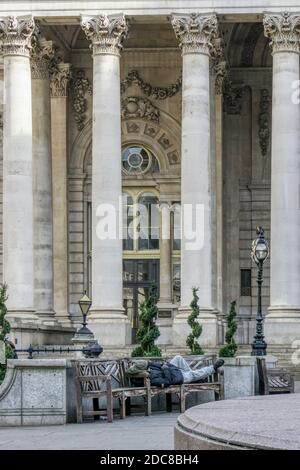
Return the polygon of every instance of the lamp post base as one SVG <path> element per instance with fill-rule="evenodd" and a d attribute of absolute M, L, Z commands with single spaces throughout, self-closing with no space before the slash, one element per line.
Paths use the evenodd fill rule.
<path fill-rule="evenodd" d="M 267 354 L 267 343 L 263 340 L 255 340 L 252 344 L 252 350 L 251 355 L 254 356 L 266 356 Z"/>

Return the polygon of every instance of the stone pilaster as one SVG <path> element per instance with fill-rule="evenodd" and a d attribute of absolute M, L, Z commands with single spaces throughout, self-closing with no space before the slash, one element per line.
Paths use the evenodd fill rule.
<path fill-rule="evenodd" d="M 120 207 L 122 183 L 121 178 L 121 121 L 120 98 L 120 51 L 122 47 L 122 42 L 127 33 L 127 24 L 123 14 L 111 15 L 102 15 L 94 17 L 82 17 L 81 25 L 90 43 L 93 54 L 93 135 L 92 158 L 92 299 L 93 303 L 90 316 L 90 327 L 101 344 L 113 346 L 123 346 L 130 341 L 129 323 L 122 305 L 122 257 L 121 220 Z M 113 233 L 107 234 L 101 233 L 101 217 L 110 217 L 110 227 Z"/>
<path fill-rule="evenodd" d="M 159 313 L 158 315 L 157 324 L 160 330 L 160 336 L 157 342 L 159 344 L 172 344 L 172 335 L 173 313 L 176 307 L 172 301 L 172 251 L 171 219 L 172 213 L 172 206 L 170 201 L 161 201 L 160 206 L 160 296 L 158 304 Z"/>
<path fill-rule="evenodd" d="M 270 306 L 266 321 L 266 339 L 268 343 L 292 344 L 293 339 L 299 338 L 300 330 L 300 210 L 299 202 L 300 198 L 300 110 L 298 101 L 293 95 L 299 83 L 300 20 L 300 14 L 285 13 L 265 14 L 263 21 L 265 34 L 270 40 L 273 58 L 272 128 L 271 198 L 271 253 Z"/>
<path fill-rule="evenodd" d="M 172 24 L 182 50 L 183 64 L 182 91 L 182 148 L 181 171 L 181 201 L 183 213 L 181 256 L 181 307 L 174 321 L 174 345 L 184 345 L 189 329 L 186 321 L 190 310 L 190 303 L 192 299 L 192 286 L 199 287 L 201 318 L 204 330 L 203 339 L 205 346 L 214 346 L 217 341 L 216 317 L 213 313 L 212 288 L 212 234 L 211 220 L 212 216 L 211 193 L 210 138 L 210 56 L 218 36 L 218 24 L 216 15 L 212 13 L 207 14 L 173 15 Z M 188 231 L 193 227 L 197 227 L 194 240 L 190 238 Z"/>
<path fill-rule="evenodd" d="M 70 64 L 61 62 L 56 65 L 53 69 L 51 75 L 50 87 L 51 91 L 51 126 L 52 160 L 53 224 L 53 259 L 54 281 L 54 307 L 56 320 L 65 325 L 69 325 L 70 321 L 68 310 L 68 204 L 68 175 L 67 171 L 68 163 L 68 87 L 71 76 L 70 69 Z"/>
<path fill-rule="evenodd" d="M 45 323 L 51 324 L 54 320 L 53 299 L 53 242 L 52 195 L 51 126 L 50 87 L 49 65 L 54 56 L 53 43 L 42 38 L 36 40 L 35 46 L 31 52 L 32 94 L 33 140 L 33 186 L 34 208 L 34 306 L 41 320 Z"/>
<path fill-rule="evenodd" d="M 13 328 L 17 326 L 19 322 L 35 322 L 37 318 L 34 313 L 33 244 L 33 193 L 32 170 L 32 108 L 31 77 L 29 53 L 31 46 L 31 38 L 35 27 L 33 17 L 15 17 L 11 16 L 0 20 L 0 34 L 4 63 L 4 91 L 5 101 L 3 147 L 3 245 L 4 267 L 4 280 L 8 285 L 8 317 Z"/>

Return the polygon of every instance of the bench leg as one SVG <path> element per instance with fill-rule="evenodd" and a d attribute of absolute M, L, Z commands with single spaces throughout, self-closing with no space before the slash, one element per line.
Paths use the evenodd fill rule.
<path fill-rule="evenodd" d="M 109 380 L 107 383 L 107 420 L 109 423 L 113 422 L 113 401 L 112 392 L 111 383 Z"/>
<path fill-rule="evenodd" d="M 146 387 L 147 393 L 145 398 L 146 402 L 146 413 L 145 411 L 146 416 L 150 416 L 152 412 L 151 393 L 151 387 L 149 379 L 146 379 Z"/>
<path fill-rule="evenodd" d="M 78 400 L 77 407 L 77 423 L 82 423 L 83 421 L 83 413 L 82 406 L 82 402 L 81 398 L 79 402 Z"/>
<path fill-rule="evenodd" d="M 185 399 L 186 397 L 184 392 L 181 388 L 180 395 L 180 412 L 183 413 L 185 412 Z"/>
<path fill-rule="evenodd" d="M 151 395 L 147 394 L 145 398 L 144 396 L 145 404 L 145 415 L 147 416 L 151 416 L 152 411 L 151 400 Z"/>
<path fill-rule="evenodd" d="M 129 416 L 131 415 L 131 397 L 128 397 L 125 401 L 125 407 L 126 415 Z"/>
<path fill-rule="evenodd" d="M 166 406 L 167 412 L 172 412 L 172 394 L 170 393 L 166 393 Z"/>
<path fill-rule="evenodd" d="M 122 394 L 122 397 L 120 399 L 120 419 L 124 419 L 126 416 L 126 398 L 125 394 Z"/>
<path fill-rule="evenodd" d="M 93 410 L 95 411 L 99 411 L 100 407 L 99 409 L 99 399 L 97 398 L 93 398 Z M 98 415 L 94 415 L 94 420 L 100 420 L 100 416 Z"/>

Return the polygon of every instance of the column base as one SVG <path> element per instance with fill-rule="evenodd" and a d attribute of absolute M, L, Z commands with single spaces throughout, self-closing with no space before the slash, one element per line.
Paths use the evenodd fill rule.
<path fill-rule="evenodd" d="M 266 339 L 267 344 L 292 344 L 294 340 L 299 340 L 300 336 L 300 307 L 272 306 L 268 308 L 268 313 L 265 318 L 264 327 L 265 341 Z"/>
<path fill-rule="evenodd" d="M 173 320 L 178 307 L 170 301 L 160 300 L 157 305 L 159 311 L 156 323 L 160 331 L 160 335 L 157 339 L 156 342 L 157 346 L 172 345 L 173 341 L 173 335 L 172 331 L 173 325 Z"/>
<path fill-rule="evenodd" d="M 7 311 L 6 318 L 9 323 L 10 323 L 11 327 L 15 326 L 19 326 L 20 324 L 27 323 L 32 323 L 36 325 L 40 324 L 41 323 L 37 314 L 35 310 L 31 309 L 10 309 Z"/>
<path fill-rule="evenodd" d="M 55 312 L 55 319 L 58 324 L 64 327 L 74 327 L 74 324 L 68 312 Z M 82 321 L 82 316 L 80 316 L 80 320 Z"/>
<path fill-rule="evenodd" d="M 44 325 L 49 326 L 53 326 L 57 325 L 57 321 L 55 317 L 55 313 L 54 310 L 50 310 L 44 311 L 46 310 L 42 310 L 40 311 L 36 311 L 38 318 L 41 322 Z"/>
<path fill-rule="evenodd" d="M 216 311 L 212 309 L 201 309 L 199 316 L 197 320 L 202 326 L 202 333 L 199 339 L 200 345 L 204 347 L 214 347 L 218 345 L 218 323 L 216 315 Z M 187 322 L 187 319 L 191 312 L 191 307 L 180 307 L 178 310 L 179 312 L 174 319 L 173 326 L 173 347 L 186 347 L 186 340 L 191 331 L 191 329 Z"/>
<path fill-rule="evenodd" d="M 40 347 L 55 345 L 69 345 L 76 329 L 72 328 L 65 328 L 59 325 L 51 326 L 40 323 L 27 322 L 25 321 L 17 323 L 11 323 L 11 330 L 9 336 L 10 340 L 14 343 L 17 349 L 27 349 L 30 345 L 35 346 L 42 346 Z"/>
<path fill-rule="evenodd" d="M 116 347 L 122 347 L 131 344 L 131 324 L 124 312 L 124 308 L 114 308 L 110 309 L 106 308 L 92 308 L 88 317 L 88 328 L 90 329 L 101 346 Z"/>

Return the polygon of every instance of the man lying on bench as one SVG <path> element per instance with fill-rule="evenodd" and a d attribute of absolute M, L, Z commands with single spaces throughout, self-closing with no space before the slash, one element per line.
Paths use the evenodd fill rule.
<path fill-rule="evenodd" d="M 178 355 L 174 357 L 174 358 L 167 362 L 162 363 L 150 362 L 143 360 L 137 360 L 128 370 L 129 375 L 139 372 L 145 371 L 149 372 L 150 382 L 153 386 L 167 387 L 171 385 L 180 385 L 184 383 L 190 383 L 204 380 L 206 378 L 215 372 L 218 368 L 222 367 L 224 363 L 224 359 L 218 359 L 213 365 L 204 367 L 197 369 L 191 369 L 182 356 Z"/>

